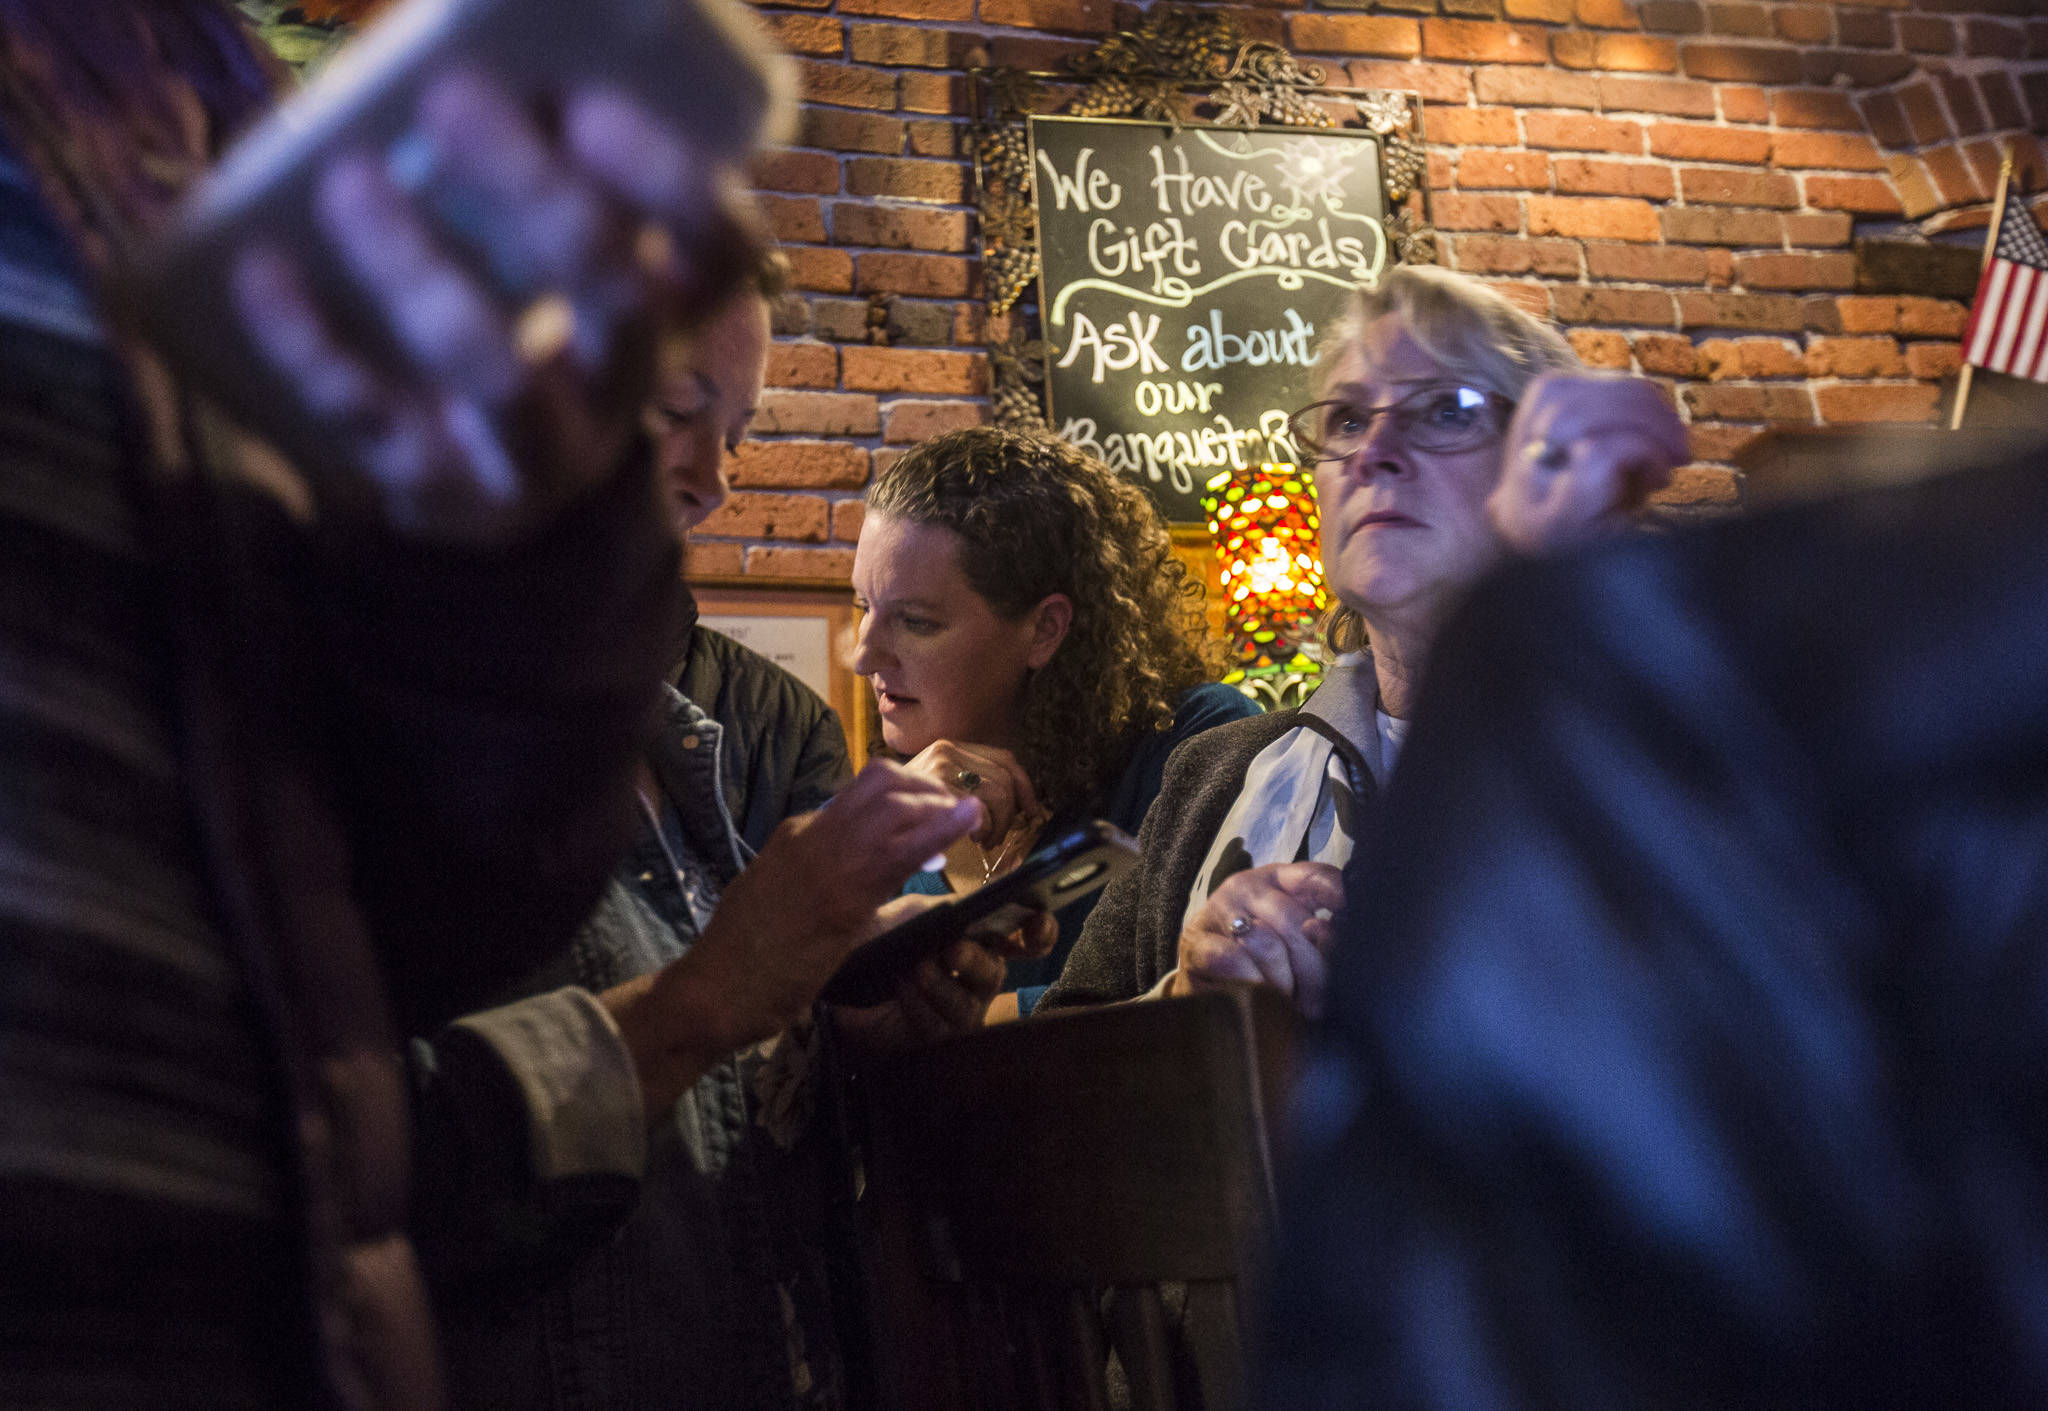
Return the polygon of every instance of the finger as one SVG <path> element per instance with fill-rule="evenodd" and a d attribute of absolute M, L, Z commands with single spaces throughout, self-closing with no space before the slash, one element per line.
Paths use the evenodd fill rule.
<path fill-rule="evenodd" d="M 981 1008 L 1001 990 L 1007 974 L 1006 960 L 984 945 L 970 940 L 962 940 L 951 945 L 941 957 L 942 967 L 952 981 L 975 998 Z"/>
<path fill-rule="evenodd" d="M 1344 901 L 1343 876 L 1341 869 L 1324 862 L 1304 861 L 1277 865 L 1269 870 L 1272 883 L 1311 910 L 1325 909 L 1333 913 L 1341 907 Z"/>
<path fill-rule="evenodd" d="M 934 960 L 926 959 L 913 971 L 911 985 L 905 996 L 906 1013 L 917 1030 L 928 1037 L 936 1038 L 964 1031 L 977 1025 L 992 993 L 978 998 L 954 980 Z"/>
<path fill-rule="evenodd" d="M 1312 1019 L 1319 1018 L 1327 982 L 1327 964 L 1323 950 L 1305 936 L 1296 936 L 1289 941 L 1289 961 L 1295 1002 L 1303 1014 Z"/>
<path fill-rule="evenodd" d="M 237 314 L 252 342 L 293 389 L 298 401 L 318 419 L 336 422 L 362 421 L 375 415 L 380 401 L 381 385 L 364 363 L 349 354 L 333 337 L 292 261 L 271 247 L 251 247 L 237 255 L 230 279 Z"/>
<path fill-rule="evenodd" d="M 509 322 L 472 279 L 437 246 L 425 225 L 379 164 L 363 157 L 347 157 L 332 165 L 319 182 L 314 205 L 320 226 L 415 369 L 453 395 L 471 399 L 487 407 L 501 407 L 518 390 L 522 376 Z"/>
<path fill-rule="evenodd" d="M 1255 960 L 1241 945 L 1236 937 L 1199 926 L 1190 926 L 1182 935 L 1178 957 L 1179 968 L 1192 978 L 1207 981 L 1266 982 L 1266 977 Z"/>

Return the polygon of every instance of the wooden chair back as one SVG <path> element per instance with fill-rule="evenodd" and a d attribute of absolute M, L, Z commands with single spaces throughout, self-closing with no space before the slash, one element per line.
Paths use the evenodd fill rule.
<path fill-rule="evenodd" d="M 1132 1406 L 1142 1411 L 1226 1411 L 1242 1404 L 1242 1300 L 1267 1243 L 1275 1211 L 1269 1119 L 1285 1086 L 1296 1022 L 1291 1005 L 1265 988 L 1249 987 L 1026 1020 L 899 1057 L 862 1075 L 860 1104 L 865 1186 L 859 1209 L 877 1411 L 1093 1411 L 1110 1405 L 1113 1349 Z"/>

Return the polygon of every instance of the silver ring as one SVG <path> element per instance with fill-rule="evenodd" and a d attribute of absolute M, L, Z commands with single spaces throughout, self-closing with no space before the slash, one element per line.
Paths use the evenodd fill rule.
<path fill-rule="evenodd" d="M 1548 439 L 1528 445 L 1527 453 L 1532 462 L 1540 469 L 1555 470 L 1563 468 L 1569 462 L 1569 448 Z"/>
<path fill-rule="evenodd" d="M 973 769 L 963 767 L 956 772 L 955 781 L 957 787 L 962 791 L 969 794 L 974 793 L 983 781 L 983 776 Z"/>
<path fill-rule="evenodd" d="M 1231 919 L 1228 929 L 1233 936 L 1240 937 L 1248 935 L 1253 928 L 1253 922 L 1247 917 L 1240 914 Z"/>

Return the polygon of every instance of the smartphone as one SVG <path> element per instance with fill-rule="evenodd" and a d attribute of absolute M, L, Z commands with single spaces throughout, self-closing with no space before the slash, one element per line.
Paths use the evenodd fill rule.
<path fill-rule="evenodd" d="M 568 89 L 593 84 L 624 92 L 675 124 L 714 159 L 736 163 L 789 130 L 794 111 L 792 74 L 754 16 L 737 0 L 406 0 L 370 26 L 310 83 L 235 144 L 173 215 L 166 232 L 132 258 L 112 291 L 116 306 L 187 380 L 309 472 L 337 453 L 332 435 L 302 413 L 296 393 L 270 370 L 243 332 L 229 284 L 233 257 L 254 238 L 272 243 L 299 259 L 322 310 L 345 340 L 378 361 L 399 357 L 383 323 L 352 295 L 353 280 L 321 235 L 313 214 L 313 192 L 329 157 L 349 148 L 383 153 L 396 172 L 426 146 L 413 131 L 418 102 L 429 81 L 456 63 L 475 68 L 541 109 Z M 430 190 L 422 193 L 438 219 L 459 225 L 459 214 L 439 209 Z"/>
<path fill-rule="evenodd" d="M 1053 912 L 1104 887 L 1135 864 L 1140 854 L 1135 840 L 1114 825 L 1100 820 L 1070 829 L 1029 855 L 1016 869 L 970 893 L 932 907 L 862 945 L 849 956 L 823 990 L 820 998 L 834 1004 L 873 1005 L 892 998 L 899 979 L 925 957 L 938 955 L 956 940 L 981 936 L 1008 936 L 1037 912 Z"/>

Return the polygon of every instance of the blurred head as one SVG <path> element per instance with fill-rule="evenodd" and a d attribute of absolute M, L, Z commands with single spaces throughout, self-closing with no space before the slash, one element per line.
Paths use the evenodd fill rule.
<path fill-rule="evenodd" d="M 1205 676 L 1200 653 L 1200 590 L 1172 554 L 1169 536 L 1155 509 L 1137 488 L 1072 446 L 1045 436 L 980 427 L 928 440 L 881 473 L 869 490 L 852 579 L 865 613 L 854 665 L 875 687 L 887 747 L 908 757 L 939 739 L 1000 745 L 1018 754 L 1044 804 L 1055 810 L 1093 791 L 1119 770 L 1138 736 L 1169 725 L 1181 694 Z"/>
<path fill-rule="evenodd" d="M 1326 343 L 1318 365 L 1318 402 L 1301 419 L 1305 454 L 1320 454 L 1316 469 L 1325 577 L 1339 604 L 1324 628 L 1331 646 L 1341 651 L 1362 647 L 1367 623 L 1380 631 L 1430 627 L 1506 551 L 1484 509 L 1501 471 L 1505 429 L 1525 386 L 1544 370 L 1578 367 L 1578 360 L 1556 331 L 1477 282 L 1432 266 L 1398 266 L 1357 297 Z"/>
<path fill-rule="evenodd" d="M 689 533 L 720 507 L 728 492 L 724 460 L 736 449 L 758 409 L 770 339 L 769 305 L 781 292 L 786 264 L 778 253 L 770 253 L 752 283 L 731 298 L 701 326 L 662 341 L 655 390 L 647 412 L 648 430 L 654 441 L 657 467 L 680 535 Z"/>

